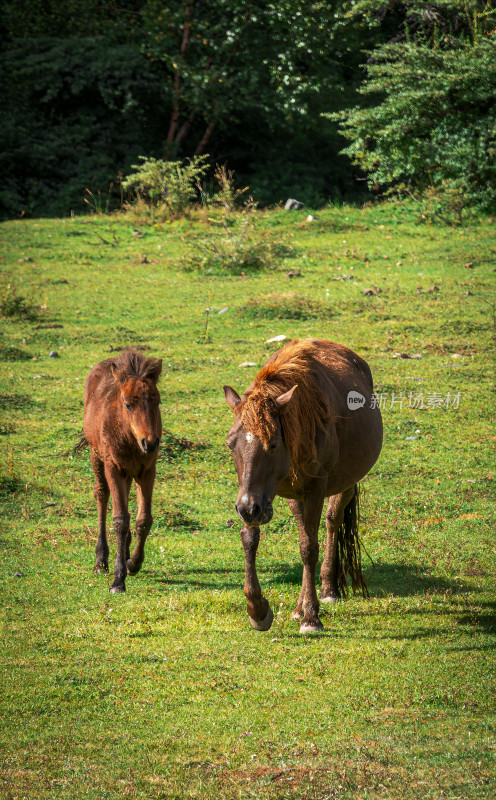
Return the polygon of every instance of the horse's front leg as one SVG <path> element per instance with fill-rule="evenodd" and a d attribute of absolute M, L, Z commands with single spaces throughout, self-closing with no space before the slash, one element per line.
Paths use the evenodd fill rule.
<path fill-rule="evenodd" d="M 136 519 L 136 543 L 132 555 L 127 557 L 127 569 L 129 574 L 134 575 L 138 573 L 144 561 L 145 551 L 145 543 L 153 521 L 151 510 L 152 504 L 152 496 L 156 470 L 154 465 L 146 471 L 140 479 L 136 479 L 136 486 L 138 507 L 138 511 Z"/>
<path fill-rule="evenodd" d="M 117 542 L 117 548 L 114 575 L 114 580 L 110 589 L 111 593 L 120 593 L 125 592 L 125 580 L 127 573 L 126 560 L 129 552 L 130 532 L 130 516 L 128 510 L 128 498 L 131 481 L 127 476 L 123 476 L 114 465 L 106 465 L 105 473 L 112 497 L 113 511 L 113 527 Z"/>
<path fill-rule="evenodd" d="M 98 519 L 98 532 L 97 541 L 95 549 L 96 560 L 94 569 L 95 573 L 108 572 L 108 560 L 109 550 L 106 531 L 106 519 L 108 503 L 110 493 L 107 481 L 105 476 L 104 463 L 93 449 L 90 453 L 91 464 L 95 475 L 94 492 L 94 497 L 97 505 Z"/>
<path fill-rule="evenodd" d="M 247 600 L 247 609 L 252 627 L 260 631 L 266 631 L 270 629 L 273 619 L 273 613 L 266 598 L 263 597 L 256 571 L 256 555 L 260 538 L 260 527 L 249 527 L 245 525 L 241 530 L 241 538 L 244 550 L 245 558 L 245 576 L 244 593 Z"/>
<path fill-rule="evenodd" d="M 323 493 L 318 496 L 311 494 L 305 501 L 289 500 L 288 504 L 299 526 L 300 552 L 303 564 L 303 571 L 302 586 L 297 606 L 292 616 L 301 620 L 300 627 L 300 633 L 310 633 L 322 630 L 323 626 L 319 618 L 319 603 L 316 590 L 316 569 L 319 551 L 318 533 L 324 498 Z"/>

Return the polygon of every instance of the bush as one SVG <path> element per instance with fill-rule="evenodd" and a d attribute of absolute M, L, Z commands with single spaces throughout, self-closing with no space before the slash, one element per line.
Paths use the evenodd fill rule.
<path fill-rule="evenodd" d="M 276 258 L 273 244 L 270 240 L 268 232 L 258 232 L 256 228 L 255 203 L 251 197 L 244 205 L 241 211 L 233 214 L 225 213 L 221 219 L 209 218 L 210 223 L 215 226 L 215 233 L 208 237 L 201 237 L 192 243 L 198 254 L 197 258 L 192 256 L 188 259 L 187 266 L 191 269 L 213 273 L 224 273 L 239 274 L 244 272 L 270 268 L 274 263 Z"/>
<path fill-rule="evenodd" d="M 188 213 L 192 203 L 198 199 L 198 193 L 201 179 L 208 170 L 207 155 L 193 157 L 186 162 L 176 161 L 166 161 L 140 156 L 141 165 L 132 165 L 133 172 L 122 182 L 123 188 L 130 190 L 136 199 L 169 216 L 180 216 Z"/>
<path fill-rule="evenodd" d="M 455 39 L 447 35 L 441 42 L 419 43 L 408 42 L 385 45 L 375 52 L 367 67 L 368 78 L 361 91 L 374 103 L 366 108 L 356 108 L 330 116 L 341 121 L 341 133 L 352 142 L 344 151 L 368 174 L 369 185 L 376 188 L 404 186 L 422 192 L 449 187 L 464 194 L 466 204 L 490 209 L 496 207 L 496 39 L 474 33 L 474 38 Z"/>
<path fill-rule="evenodd" d="M 0 288 L 0 315 L 4 317 L 11 318 L 34 320 L 38 317 L 36 308 L 23 296 L 19 294 L 12 280 L 4 279 L 3 284 Z"/>

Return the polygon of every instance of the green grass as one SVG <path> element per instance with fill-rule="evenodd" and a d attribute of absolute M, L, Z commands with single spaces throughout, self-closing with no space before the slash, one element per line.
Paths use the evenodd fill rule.
<path fill-rule="evenodd" d="M 365 209 L 329 208 L 308 224 L 303 216 L 276 210 L 258 214 L 257 225 L 278 254 L 269 270 L 232 276 L 186 270 L 198 237 L 215 235 L 215 226 L 202 217 L 144 227 L 125 216 L 7 222 L 0 226 L 2 275 L 12 285 L 0 323 L 0 500 L 2 504 L 0 563 L 3 627 L 1 656 L 0 797 L 8 800 L 62 798 L 190 798 L 224 800 L 253 798 L 478 800 L 495 796 L 495 463 L 494 386 L 496 231 L 494 220 L 483 218 L 459 229 L 418 225 L 411 207 L 387 204 Z M 384 409 L 385 439 L 382 456 L 366 480 L 361 532 L 374 565 L 366 563 L 371 599 L 354 598 L 322 611 L 324 633 L 303 638 L 291 616 L 302 580 L 296 528 L 283 501 L 276 501 L 273 521 L 264 529 L 258 559 L 260 581 L 276 615 L 271 632 L 258 634 L 249 627 L 243 594 L 243 557 L 235 515 L 236 477 L 224 441 L 233 416 L 223 400 L 223 383 L 242 391 L 277 345 L 266 341 L 280 333 L 290 337 L 318 336 L 345 343 L 369 360 Z M 72 455 L 82 424 L 84 378 L 92 365 L 120 347 L 142 345 L 165 360 L 161 387 L 165 433 L 154 498 L 154 521 L 141 574 L 128 580 L 126 596 L 109 595 L 109 577 L 93 574 L 96 517 L 88 452 Z"/>

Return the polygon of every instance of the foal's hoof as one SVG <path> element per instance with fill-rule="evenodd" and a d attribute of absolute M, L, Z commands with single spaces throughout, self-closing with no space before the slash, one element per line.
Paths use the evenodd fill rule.
<path fill-rule="evenodd" d="M 320 603 L 323 604 L 333 604 L 337 603 L 340 599 L 339 595 L 333 594 L 329 594 L 329 595 L 320 597 Z"/>
<path fill-rule="evenodd" d="M 321 632 L 324 628 L 321 622 L 319 621 L 315 623 L 303 622 L 300 626 L 299 630 L 300 634 L 306 634 L 317 633 Z"/>
<path fill-rule="evenodd" d="M 272 611 L 270 607 L 264 620 L 258 621 L 249 616 L 249 619 L 251 624 L 254 629 L 260 631 L 265 631 L 269 630 L 272 624 L 274 616 Z"/>
<path fill-rule="evenodd" d="M 303 610 L 297 607 L 292 611 L 291 616 L 291 618 L 296 620 L 300 620 L 303 616 Z"/>
<path fill-rule="evenodd" d="M 103 563 L 97 563 L 94 568 L 94 573 L 97 574 L 104 574 L 108 573 L 108 566 Z"/>
<path fill-rule="evenodd" d="M 110 589 L 110 593 L 115 593 L 113 594 L 121 593 L 125 593 L 125 586 L 112 586 Z"/>
<path fill-rule="evenodd" d="M 141 563 L 139 564 L 134 564 L 134 562 L 130 559 L 126 563 L 128 574 L 135 576 L 140 570 L 141 568 Z"/>

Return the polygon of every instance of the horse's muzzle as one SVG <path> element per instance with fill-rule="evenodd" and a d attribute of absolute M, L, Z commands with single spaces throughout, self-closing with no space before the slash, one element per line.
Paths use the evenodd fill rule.
<path fill-rule="evenodd" d="M 272 501 L 268 500 L 261 505 L 255 502 L 240 503 L 236 504 L 236 511 L 241 520 L 248 526 L 257 526 L 267 524 L 272 519 L 273 513 Z"/>
<path fill-rule="evenodd" d="M 154 440 L 141 439 L 140 445 L 143 452 L 147 454 L 150 454 L 156 451 L 159 445 L 160 440 L 157 436 Z"/>

